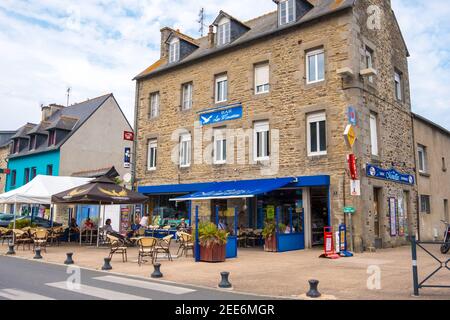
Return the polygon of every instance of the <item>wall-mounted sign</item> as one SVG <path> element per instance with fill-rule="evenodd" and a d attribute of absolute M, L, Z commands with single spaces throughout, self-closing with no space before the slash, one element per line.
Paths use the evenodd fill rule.
<path fill-rule="evenodd" d="M 347 144 L 350 148 L 353 148 L 357 138 L 355 130 L 353 126 L 348 124 L 344 132 L 344 137 Z"/>
<path fill-rule="evenodd" d="M 356 211 L 354 207 L 344 207 L 344 213 L 350 214 L 354 214 Z"/>
<path fill-rule="evenodd" d="M 360 180 L 351 180 L 350 186 L 351 188 L 350 192 L 352 196 L 361 196 L 361 187 Z"/>
<path fill-rule="evenodd" d="M 124 131 L 123 139 L 127 141 L 134 141 L 134 132 L 126 131 Z"/>
<path fill-rule="evenodd" d="M 202 126 L 206 125 L 210 125 L 220 123 L 222 122 L 236 120 L 242 118 L 243 114 L 243 109 L 242 105 L 238 105 L 240 106 L 233 107 L 226 109 L 221 110 L 207 113 L 203 114 L 200 115 L 200 123 Z"/>
<path fill-rule="evenodd" d="M 351 126 L 355 126 L 357 125 L 356 110 L 353 106 L 349 106 L 348 109 L 347 113 L 348 117 L 349 124 L 353 125 Z"/>
<path fill-rule="evenodd" d="M 415 183 L 415 179 L 413 175 L 405 174 L 403 174 L 399 172 L 393 168 L 389 170 L 382 169 L 373 165 L 367 164 L 366 167 L 366 173 L 368 177 L 376 178 L 378 179 L 396 182 L 405 184 L 414 185 Z"/>
<path fill-rule="evenodd" d="M 124 168 L 130 168 L 131 166 L 131 148 L 127 147 L 126 149 L 125 147 L 124 158 Z"/>
<path fill-rule="evenodd" d="M 356 156 L 353 154 L 351 154 L 347 156 L 348 163 L 351 180 L 356 180 L 358 179 L 358 175 L 356 161 Z"/>
<path fill-rule="evenodd" d="M 391 236 L 396 236 L 397 234 L 397 203 L 396 198 L 389 198 L 389 207 L 390 227 L 391 230 L 390 233 Z"/>

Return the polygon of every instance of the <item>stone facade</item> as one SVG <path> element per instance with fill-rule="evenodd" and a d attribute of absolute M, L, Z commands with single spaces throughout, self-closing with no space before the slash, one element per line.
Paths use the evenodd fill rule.
<path fill-rule="evenodd" d="M 342 207 L 352 205 L 357 209 L 353 221 L 355 250 L 364 250 L 375 246 L 373 212 L 373 187 L 382 187 L 379 236 L 384 247 L 402 245 L 407 237 L 392 237 L 389 232 L 388 197 L 407 191 L 410 232 L 416 229 L 412 215 L 416 212 L 416 187 L 365 178 L 364 165 L 371 162 L 389 168 L 394 164 L 401 172 L 414 173 L 414 157 L 407 59 L 408 52 L 388 1 L 357 1 L 355 6 L 284 31 L 169 70 L 137 80 L 137 145 L 136 174 L 139 185 L 152 185 L 252 179 L 279 177 L 329 175 L 331 179 L 330 194 L 332 225 L 336 226 L 345 220 Z M 245 111 L 242 119 L 221 124 L 229 129 L 251 129 L 255 121 L 268 119 L 271 131 L 279 130 L 279 170 L 268 176 L 261 175 L 261 164 L 256 163 L 217 165 L 194 163 L 190 168 L 182 169 L 170 159 L 177 142 L 176 130 L 183 128 L 195 135 L 199 133 L 194 124 L 198 120 L 200 111 L 219 106 L 214 103 L 214 76 L 223 73 L 228 75 L 228 105 L 241 102 Z M 358 140 L 353 150 L 358 159 L 358 166 L 362 187 L 361 197 L 351 197 L 346 156 L 353 151 L 344 143 L 343 133 L 348 123 L 347 108 L 351 105 L 356 108 L 358 124 L 357 129 Z M 307 150 L 307 115 L 320 111 L 326 113 L 327 129 L 327 156 L 309 157 Z M 325 80 L 316 84 L 306 85 L 306 52 L 322 46 L 325 52 Z M 270 94 L 254 95 L 254 65 L 263 62 L 270 64 Z M 378 73 L 372 86 L 358 76 L 365 60 L 363 47 L 370 44 L 375 56 L 375 68 Z M 380 150 L 379 158 L 371 158 L 369 116 L 371 111 L 377 113 Z M 382 16 L 382 29 L 373 31 L 367 28 L 367 6 L 376 3 Z M 192 111 L 181 111 L 181 85 L 193 81 L 194 90 Z M 154 138 L 158 138 L 158 161 L 156 171 L 147 171 L 147 142 Z M 394 96 L 394 67 L 402 71 L 405 97 L 404 102 L 396 102 Z M 159 91 L 161 100 L 160 117 L 149 120 L 149 95 Z M 354 79 L 344 80 L 336 71 L 346 67 L 353 69 Z M 251 159 L 251 148 L 247 140 L 245 158 Z M 202 157 L 209 157 L 210 151 L 206 143 Z M 203 130 L 201 134 L 210 139 L 212 130 Z M 198 148 L 192 151 L 197 157 L 202 148 Z M 237 142 L 232 148 L 237 158 Z M 202 204 L 202 210 L 209 210 L 208 204 Z"/>
<path fill-rule="evenodd" d="M 1 148 L 0 149 L 0 168 L 7 168 L 7 162 L 6 160 L 9 154 L 10 149 L 9 145 L 8 145 Z M 4 174 L 0 174 L 0 193 L 3 193 L 5 190 L 6 175 Z"/>

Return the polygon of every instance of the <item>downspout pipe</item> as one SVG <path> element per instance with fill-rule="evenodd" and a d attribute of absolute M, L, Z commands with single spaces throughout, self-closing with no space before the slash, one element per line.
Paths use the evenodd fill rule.
<path fill-rule="evenodd" d="M 139 106 L 140 87 L 140 83 L 139 80 L 136 80 L 135 98 L 134 127 L 134 138 L 133 142 L 132 161 L 132 166 L 131 170 L 132 178 L 132 190 L 137 191 L 136 176 L 137 153 L 138 131 Z"/>

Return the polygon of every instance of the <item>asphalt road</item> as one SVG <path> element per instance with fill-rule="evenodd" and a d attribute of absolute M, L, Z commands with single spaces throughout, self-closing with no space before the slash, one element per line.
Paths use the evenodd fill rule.
<path fill-rule="evenodd" d="M 238 294 L 228 291 L 222 291 L 140 279 L 93 271 L 75 267 L 68 267 L 3 256 L 0 256 L 0 300 L 260 300 L 262 297 Z"/>

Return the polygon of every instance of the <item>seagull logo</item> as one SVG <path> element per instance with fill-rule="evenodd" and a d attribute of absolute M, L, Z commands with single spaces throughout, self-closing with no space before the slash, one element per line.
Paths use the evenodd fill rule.
<path fill-rule="evenodd" d="M 203 123 L 206 124 L 210 122 L 213 116 L 212 115 L 208 117 L 202 116 L 201 116 Z"/>

